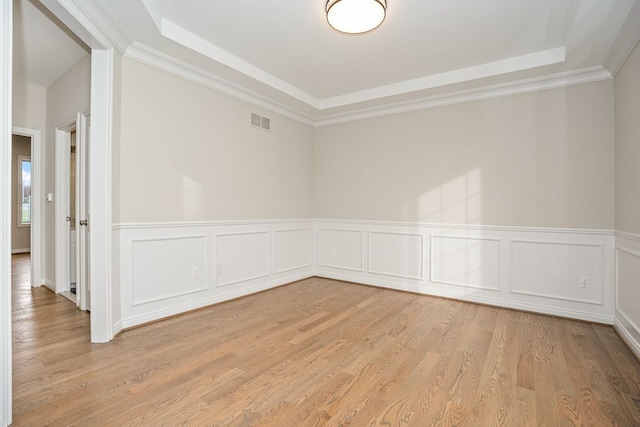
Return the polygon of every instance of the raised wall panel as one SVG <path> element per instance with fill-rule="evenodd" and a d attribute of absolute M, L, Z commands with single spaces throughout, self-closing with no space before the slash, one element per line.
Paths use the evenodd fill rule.
<path fill-rule="evenodd" d="M 132 253 L 131 257 L 132 277 L 132 306 L 144 304 L 207 290 L 208 286 L 207 255 L 207 236 L 182 236 L 176 237 L 141 239 L 132 240 Z M 197 272 L 197 278 L 193 278 L 195 268 Z"/>
<path fill-rule="evenodd" d="M 382 232 L 369 232 L 369 273 L 384 275 L 417 280 L 423 280 L 423 236 L 420 234 L 413 234 Z"/>
<path fill-rule="evenodd" d="M 625 316 L 627 322 L 634 328 L 636 333 L 640 335 L 640 252 L 635 251 L 622 248 L 617 248 L 617 270 L 618 284 L 617 307 L 618 311 Z"/>
<path fill-rule="evenodd" d="M 496 291 L 500 291 L 500 241 L 496 239 L 454 236 L 432 235 L 431 240 L 431 273 L 430 280 L 437 283 Z"/>
<path fill-rule="evenodd" d="M 286 230 L 276 230 L 274 233 L 274 273 L 280 273 L 311 266 L 311 228 L 304 229 Z"/>
<path fill-rule="evenodd" d="M 603 304 L 603 246 L 598 244 L 589 244 L 562 242 L 536 241 L 513 240 L 511 254 L 511 292 L 526 295 L 572 301 L 593 304 Z M 589 288 L 581 287 L 581 280 L 585 276 L 589 281 Z"/>
<path fill-rule="evenodd" d="M 318 229 L 318 265 L 322 266 L 361 272 L 363 271 L 362 258 L 362 241 L 363 235 L 362 231 L 356 230 L 326 229 Z"/>
<path fill-rule="evenodd" d="M 267 276 L 269 275 L 269 232 L 255 232 L 220 234 L 216 236 L 216 259 L 217 287 L 228 286 L 237 283 Z"/>

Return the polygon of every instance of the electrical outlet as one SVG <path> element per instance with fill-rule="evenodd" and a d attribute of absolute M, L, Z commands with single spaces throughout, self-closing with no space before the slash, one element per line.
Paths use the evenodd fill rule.
<path fill-rule="evenodd" d="M 198 279 L 200 276 L 199 272 L 199 268 L 197 267 L 193 267 L 192 272 L 192 279 Z"/>
<path fill-rule="evenodd" d="M 589 276 L 581 276 L 580 281 L 580 287 L 583 288 L 589 288 L 590 286 L 590 281 Z"/>
<path fill-rule="evenodd" d="M 335 250 L 333 249 L 331 249 L 330 254 L 332 258 L 335 258 Z"/>
<path fill-rule="evenodd" d="M 220 263 L 218 264 L 217 265 L 216 271 L 218 275 L 221 275 L 222 273 L 222 264 Z"/>

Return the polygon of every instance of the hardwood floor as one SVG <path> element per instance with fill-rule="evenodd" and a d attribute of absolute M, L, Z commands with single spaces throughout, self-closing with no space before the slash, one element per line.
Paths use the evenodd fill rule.
<path fill-rule="evenodd" d="M 640 426 L 640 364 L 610 327 L 316 278 L 309 279 L 266 292 L 127 331 L 108 344 L 89 344 L 89 317 L 64 298 L 42 288 L 28 288 L 28 256 L 13 257 L 14 379 L 14 426 L 62 425 L 101 426 L 141 425 L 282 426 L 609 426 Z"/>

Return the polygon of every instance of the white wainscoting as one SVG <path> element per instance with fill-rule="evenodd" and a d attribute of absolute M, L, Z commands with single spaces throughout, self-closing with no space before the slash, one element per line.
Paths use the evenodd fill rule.
<path fill-rule="evenodd" d="M 615 328 L 638 358 L 640 358 L 640 235 L 618 232 L 616 236 L 616 282 L 617 296 L 615 316 Z"/>
<path fill-rule="evenodd" d="M 576 230 L 486 226 L 449 226 L 361 221 L 316 220 L 314 224 L 314 274 L 319 276 L 390 288 L 554 315 L 612 324 L 614 317 L 615 296 L 614 232 L 604 230 Z M 583 287 L 584 278 L 589 284 Z"/>
<path fill-rule="evenodd" d="M 114 242 L 119 242 L 116 276 L 119 283 L 117 296 L 120 312 L 114 315 L 119 327 L 126 328 L 306 278 L 314 275 L 395 289 L 611 324 L 616 320 L 617 329 L 640 349 L 640 321 L 638 281 L 640 274 L 640 239 L 625 238 L 629 243 L 618 246 L 616 258 L 615 236 L 611 231 L 548 229 L 488 226 L 453 226 L 362 221 L 315 220 L 285 220 L 150 224 L 122 224 L 114 227 Z M 616 259 L 618 268 L 618 285 L 622 300 L 615 301 Z M 588 278 L 588 287 L 582 287 L 583 278 Z"/>
<path fill-rule="evenodd" d="M 118 272 L 120 306 L 119 327 L 126 328 L 263 290 L 312 276 L 312 220 L 278 220 L 274 221 L 256 221 L 146 224 L 122 224 L 114 227 L 114 241 L 119 243 Z"/>

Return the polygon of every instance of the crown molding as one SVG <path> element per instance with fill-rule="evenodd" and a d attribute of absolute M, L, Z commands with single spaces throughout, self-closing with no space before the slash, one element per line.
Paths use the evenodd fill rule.
<path fill-rule="evenodd" d="M 635 47 L 640 41 L 640 1 L 636 0 L 629 13 L 624 23 L 608 53 L 607 57 L 604 62 L 604 67 L 610 71 L 615 77 L 622 66 Z"/>
<path fill-rule="evenodd" d="M 522 80 L 450 93 L 413 100 L 383 105 L 378 107 L 362 109 L 346 113 L 323 117 L 314 122 L 314 127 L 319 127 L 366 119 L 451 105 L 533 92 L 605 80 L 611 79 L 612 75 L 609 71 L 600 66 L 599 66 Z"/>
<path fill-rule="evenodd" d="M 86 43 L 90 48 L 104 49 L 113 47 L 122 53 L 130 43 L 129 37 L 123 31 L 109 10 L 101 0 L 97 0 L 97 2 L 89 2 L 78 0 L 40 0 L 50 11 Z"/>
<path fill-rule="evenodd" d="M 217 76 L 204 70 L 137 42 L 133 42 L 125 51 L 124 56 L 195 83 L 251 104 L 268 110 L 304 124 L 312 126 L 314 122 L 313 118 L 282 103 L 277 102 Z"/>
<path fill-rule="evenodd" d="M 321 110 L 338 107 L 346 106 L 358 103 L 440 87 L 458 83 L 466 82 L 544 66 L 565 62 L 566 54 L 564 46 L 557 48 L 509 58 L 493 62 L 426 76 L 360 91 L 321 100 L 320 105 Z"/>
<path fill-rule="evenodd" d="M 318 127 L 438 107 L 539 91 L 611 79 L 611 72 L 600 66 L 534 78 L 462 91 L 403 102 L 391 103 L 376 107 L 357 110 L 325 117 L 315 118 L 223 79 L 194 66 L 134 41 L 125 52 L 124 56 L 169 73 L 265 109 L 307 125 Z"/>

